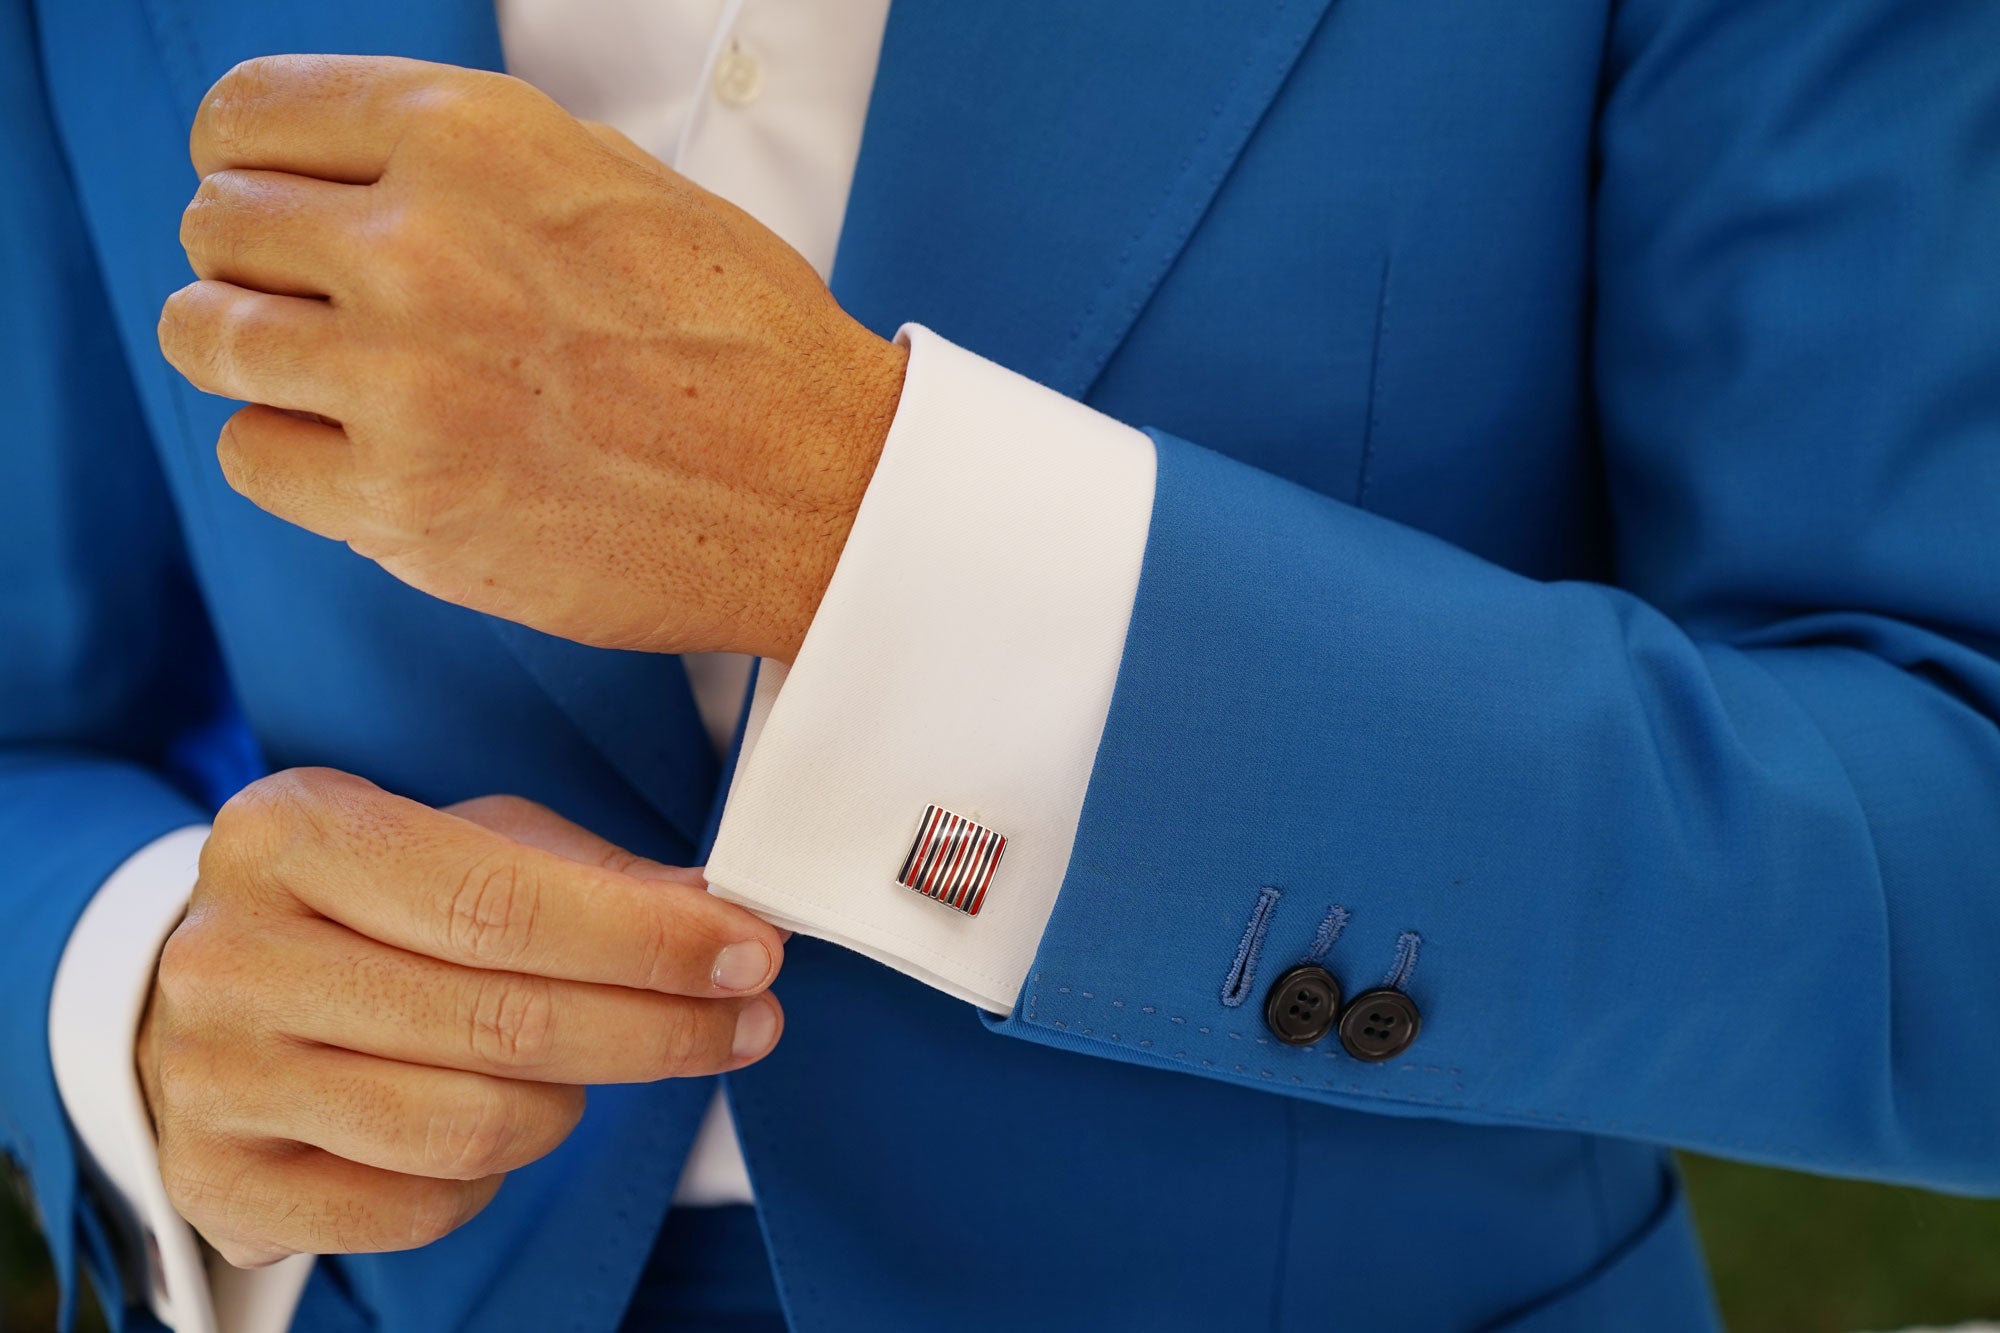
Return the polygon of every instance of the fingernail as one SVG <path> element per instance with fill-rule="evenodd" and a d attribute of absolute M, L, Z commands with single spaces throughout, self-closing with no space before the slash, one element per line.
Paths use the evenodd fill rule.
<path fill-rule="evenodd" d="M 749 1004 L 740 1012 L 734 1034 L 732 1049 L 733 1058 L 740 1060 L 761 1056 L 769 1049 L 775 1038 L 778 1025 L 778 1015 L 774 1004 L 768 999 L 760 998 Z"/>
<path fill-rule="evenodd" d="M 717 957 L 711 975 L 712 986 L 727 991 L 745 991 L 753 989 L 762 983 L 771 971 L 771 956 L 765 945 L 755 940 L 732 944 L 724 948 Z"/>

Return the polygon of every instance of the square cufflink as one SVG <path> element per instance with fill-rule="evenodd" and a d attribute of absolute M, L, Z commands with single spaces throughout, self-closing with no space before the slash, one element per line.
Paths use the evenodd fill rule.
<path fill-rule="evenodd" d="M 970 916 L 977 916 L 1008 841 L 993 830 L 935 805 L 928 805 L 911 848 L 896 881 Z"/>

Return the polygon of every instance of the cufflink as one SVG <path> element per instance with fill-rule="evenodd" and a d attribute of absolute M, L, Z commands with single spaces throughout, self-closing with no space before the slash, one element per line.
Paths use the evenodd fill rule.
<path fill-rule="evenodd" d="M 934 804 L 925 809 L 914 841 L 896 882 L 971 916 L 977 916 L 1008 841 L 993 830 Z"/>

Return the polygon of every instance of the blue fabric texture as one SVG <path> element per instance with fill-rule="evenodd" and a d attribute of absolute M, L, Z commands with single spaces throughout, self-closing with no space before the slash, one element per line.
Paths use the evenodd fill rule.
<path fill-rule="evenodd" d="M 1161 474 L 1138 599 L 1069 874 L 1019 1008 L 997 1022 L 853 954 L 799 938 L 779 982 L 788 1034 L 771 1058 L 726 1081 L 758 1194 L 758 1223 L 789 1326 L 811 1329 L 1702 1329 L 1714 1319 L 1668 1146 L 1972 1193 L 2000 1193 L 2000 1059 L 1986 1031 L 2000 1007 L 2000 264 L 2000 9 L 1970 0 L 1588 0 L 1568 6 L 1425 6 L 1381 0 L 982 5 L 896 0 L 833 280 L 836 296 L 878 333 L 909 319 L 1154 434 Z M 237 59 L 273 51 L 380 52 L 497 66 L 491 0 L 22 0 L 0 7 L 0 402 L 0 1146 L 25 1167 L 61 1266 L 106 1267 L 44 1050 L 48 982 L 71 922 L 111 866 L 267 766 L 331 764 L 431 803 L 514 790 L 666 861 L 698 855 L 718 777 L 677 660 L 581 650 L 426 599 L 347 551 L 265 517 L 222 483 L 212 445 L 230 406 L 187 389 L 157 357 L 157 308 L 188 277 L 175 232 L 194 182 L 184 142 L 200 93 Z M 611 1333 L 640 1282 L 712 1081 L 595 1091 L 580 1130 L 459 1233 L 421 1251 L 327 1261 L 307 1292 L 300 1329 Z M 1424 1023 L 1406 1055 L 1379 1065 L 1276 1043 L 1221 988 L 1247 941 L 1265 979 L 1316 953 L 1350 993 L 1400 973 Z M 1331 1267 L 1365 1226 L 1369 1271 Z M 1245 912 L 1274 888 L 1255 940 Z"/>
<path fill-rule="evenodd" d="M 745 1204 L 671 1210 L 659 1233 L 645 1275 L 620 1327 L 623 1333 L 783 1333 L 786 1324 L 755 1209 Z"/>

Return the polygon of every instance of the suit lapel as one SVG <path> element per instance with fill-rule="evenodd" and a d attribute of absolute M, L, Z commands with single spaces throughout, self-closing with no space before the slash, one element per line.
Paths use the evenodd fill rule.
<path fill-rule="evenodd" d="M 924 323 L 963 345 L 1071 396 L 1085 396 L 1183 246 L 1322 16 L 1328 0 L 1222 5 L 1195 0 L 1105 0 L 1085 5 L 1050 0 L 973 6 L 950 0 L 894 0 L 833 279 L 834 293 L 854 316 L 885 337 L 906 319 Z"/>
<path fill-rule="evenodd" d="M 702 835 L 719 768 L 678 657 L 595 650 L 488 617 L 487 622 L 511 657 L 546 691 L 579 731 L 647 802 L 662 813 L 692 846 Z M 343 0 L 332 4 L 230 0 L 150 0 L 145 9 L 189 122 L 204 91 L 234 63 L 256 55 L 289 52 L 402 55 L 471 67 L 501 69 L 502 54 L 492 0 Z"/>

